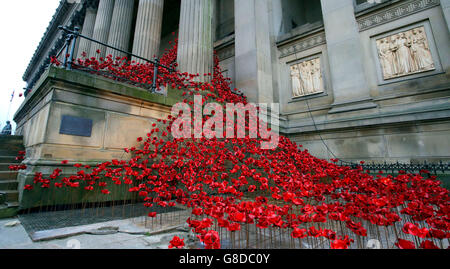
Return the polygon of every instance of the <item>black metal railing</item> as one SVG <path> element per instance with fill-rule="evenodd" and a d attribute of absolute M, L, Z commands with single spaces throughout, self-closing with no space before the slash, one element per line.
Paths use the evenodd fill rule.
<path fill-rule="evenodd" d="M 162 68 L 166 70 L 170 73 L 175 72 L 174 68 L 163 65 L 158 58 L 151 60 L 142 57 L 115 47 L 111 46 L 108 44 L 90 38 L 83 35 L 79 32 L 80 28 L 76 26 L 73 31 L 67 27 L 59 26 L 58 28 L 63 31 L 66 36 L 64 46 L 60 49 L 55 58 L 59 58 L 63 52 L 65 52 L 63 64 L 63 67 L 68 70 L 71 70 L 74 66 L 83 71 L 91 72 L 99 74 L 106 77 L 109 77 L 116 80 L 123 81 L 136 86 L 144 88 L 148 88 L 148 84 L 138 82 L 130 80 L 127 78 L 110 73 L 110 72 L 99 70 L 94 69 L 84 66 L 77 65 L 74 61 L 75 57 L 74 56 L 76 46 L 78 39 L 85 39 L 89 41 L 93 42 L 105 47 L 124 54 L 137 59 L 142 60 L 154 66 L 153 79 L 150 89 L 152 93 L 157 93 L 157 89 L 158 87 L 157 83 L 159 68 Z"/>
<path fill-rule="evenodd" d="M 345 166 L 349 166 L 354 169 L 362 167 L 364 171 L 369 171 L 372 173 L 377 173 L 382 172 L 386 174 L 396 174 L 402 171 L 409 173 L 422 173 L 426 171 L 430 174 L 446 174 L 450 173 L 450 164 L 448 161 L 447 163 L 440 161 L 436 163 L 432 163 L 425 161 L 421 163 L 402 163 L 398 162 L 394 163 L 389 163 L 385 162 L 381 164 L 372 162 L 372 163 L 357 164 L 353 164 L 349 165 L 346 163 L 340 162 L 340 164 Z"/>

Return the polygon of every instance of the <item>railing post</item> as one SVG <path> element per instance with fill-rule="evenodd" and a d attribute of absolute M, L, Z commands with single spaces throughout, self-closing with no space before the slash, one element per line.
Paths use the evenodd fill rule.
<path fill-rule="evenodd" d="M 74 33 L 70 35 L 71 39 L 71 48 L 69 56 L 68 65 L 66 68 L 67 70 L 71 70 L 72 68 L 73 59 L 75 50 L 75 48 L 78 36 L 80 28 L 79 27 L 75 27 L 74 29 Z"/>
<path fill-rule="evenodd" d="M 71 41 L 71 35 L 69 34 L 66 38 L 66 43 L 65 48 L 66 46 L 65 52 L 63 65 L 67 70 L 67 56 L 69 53 L 69 48 Z"/>
<path fill-rule="evenodd" d="M 155 58 L 154 67 L 153 82 L 152 87 L 152 91 L 153 93 L 156 92 L 157 84 L 157 78 L 159 66 L 159 59 L 157 58 Z"/>

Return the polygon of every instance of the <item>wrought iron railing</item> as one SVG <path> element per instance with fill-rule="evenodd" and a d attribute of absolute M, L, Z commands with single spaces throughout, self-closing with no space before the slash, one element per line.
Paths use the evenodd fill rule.
<path fill-rule="evenodd" d="M 157 93 L 158 84 L 157 83 L 159 68 L 162 68 L 166 70 L 170 73 L 175 72 L 175 69 L 161 64 L 158 58 L 151 60 L 142 57 L 115 47 L 111 46 L 110 45 L 85 36 L 79 32 L 80 28 L 76 27 L 72 30 L 67 27 L 59 26 L 59 28 L 66 36 L 64 46 L 60 49 L 55 58 L 59 58 L 63 52 L 64 56 L 63 67 L 69 71 L 75 67 L 79 70 L 97 74 L 114 79 L 118 81 L 122 81 L 142 88 L 150 89 L 152 93 Z M 153 79 L 152 83 L 149 88 L 149 84 L 133 81 L 125 77 L 119 76 L 106 71 L 98 70 L 84 66 L 78 65 L 74 59 L 74 55 L 77 42 L 80 39 L 84 39 L 98 44 L 102 46 L 127 55 L 131 58 L 132 57 L 146 62 L 154 66 Z"/>
<path fill-rule="evenodd" d="M 363 168 L 364 171 L 369 171 L 372 173 L 377 173 L 382 172 L 386 174 L 396 174 L 402 171 L 409 173 L 417 173 L 440 174 L 446 174 L 450 173 L 450 163 L 448 162 L 439 161 L 438 163 L 430 163 L 426 161 L 420 163 L 411 163 L 407 164 L 398 162 L 394 163 L 389 163 L 385 162 L 381 164 L 377 163 L 351 164 L 340 162 L 341 165 L 349 166 L 355 169 L 359 166 Z"/>

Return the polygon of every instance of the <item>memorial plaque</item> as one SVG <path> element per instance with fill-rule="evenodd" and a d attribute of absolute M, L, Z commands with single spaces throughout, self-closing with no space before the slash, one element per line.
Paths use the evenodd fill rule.
<path fill-rule="evenodd" d="M 76 136 L 87 137 L 91 137 L 93 124 L 93 121 L 90 119 L 66 115 L 64 115 L 61 120 L 60 133 L 61 134 Z"/>

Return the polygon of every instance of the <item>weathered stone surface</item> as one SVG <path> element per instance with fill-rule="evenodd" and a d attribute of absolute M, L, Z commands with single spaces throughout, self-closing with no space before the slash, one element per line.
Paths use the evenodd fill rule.
<path fill-rule="evenodd" d="M 204 74 L 213 73 L 213 39 L 214 35 L 213 22 L 213 0 L 181 0 L 181 6 L 180 24 L 179 35 L 178 56 L 177 60 L 180 72 L 187 72 L 191 74 L 200 74 L 199 81 L 209 81 L 211 77 L 204 77 Z"/>
<path fill-rule="evenodd" d="M 164 0 L 140 0 L 139 3 L 134 36 L 133 48 L 132 53 L 146 59 L 152 59 L 153 57 L 158 55 L 161 39 L 162 22 L 163 18 Z M 136 59 L 132 59 L 141 62 L 143 60 Z"/>
<path fill-rule="evenodd" d="M 111 46 L 127 52 L 129 51 L 130 44 L 130 40 L 132 32 L 134 5 L 135 1 L 123 0 L 115 0 L 114 6 L 109 33 L 108 40 L 107 44 Z M 111 55 L 114 60 L 117 57 L 122 57 L 126 56 L 125 54 L 113 49 L 109 48 L 106 51 L 106 56 Z"/>
<path fill-rule="evenodd" d="M 107 43 L 109 35 L 114 7 L 115 0 L 100 0 L 96 18 L 94 29 L 92 37 L 95 40 L 103 43 Z M 106 47 L 101 45 L 97 43 L 91 42 L 91 45 L 89 53 L 89 57 L 97 57 L 95 58 L 105 57 Z M 99 49 L 100 53 L 96 53 Z"/>
<path fill-rule="evenodd" d="M 377 163 L 394 163 L 398 161 L 404 163 L 439 160 L 445 161 L 450 160 L 450 156 L 447 149 L 450 147 L 444 137 L 449 136 L 450 129 L 448 123 L 409 124 L 393 125 L 384 127 L 380 126 L 367 128 L 353 128 L 341 129 L 338 133 L 331 131 L 322 131 L 320 138 L 316 132 L 300 135 L 292 135 L 291 138 L 296 142 L 301 144 L 315 156 L 326 159 L 336 158 L 336 156 L 343 160 L 354 161 L 374 161 Z"/>
<path fill-rule="evenodd" d="M 370 99 L 369 89 L 364 69 L 362 48 L 359 37 L 359 29 L 354 14 L 354 4 L 353 0 L 331 1 L 321 0 L 326 36 L 328 53 L 330 65 L 334 96 L 335 98 L 334 103 L 338 110 L 334 112 L 345 112 L 347 109 L 346 103 L 352 105 L 356 101 L 361 100 Z M 375 106 L 364 107 L 366 106 L 359 106 L 354 108 L 350 110 L 359 109 L 371 108 Z"/>
<path fill-rule="evenodd" d="M 82 31 L 81 33 L 82 35 L 87 37 L 92 38 L 94 30 L 97 13 L 97 10 L 89 7 L 86 10 L 85 19 L 82 27 Z M 85 53 L 87 58 L 90 54 L 91 41 L 88 40 L 83 38 L 80 38 L 78 42 L 78 47 L 77 58 L 82 58 L 83 54 Z"/>
<path fill-rule="evenodd" d="M 61 167 L 61 160 L 69 160 L 71 164 L 80 163 L 94 164 L 115 159 L 124 159 L 131 158 L 130 154 L 125 153 L 123 149 L 133 146 L 139 146 L 136 140 L 138 136 L 146 137 L 147 133 L 151 130 L 151 126 L 157 119 L 166 118 L 171 112 L 171 105 L 179 101 L 179 95 L 169 88 L 168 97 L 151 93 L 147 90 L 81 72 L 64 70 L 52 67 L 47 71 L 46 75 L 27 98 L 15 116 L 18 128 L 23 135 L 27 153 L 26 163 L 29 168 L 25 171 L 21 171 L 19 178 L 20 199 L 22 208 L 26 208 L 43 205 L 43 203 L 57 203 L 70 202 L 65 194 L 56 194 L 50 199 L 41 198 L 51 194 L 31 191 L 23 195 L 23 186 L 33 183 L 33 174 L 37 172 L 50 173 L 57 167 Z M 66 115 L 92 120 L 92 131 L 90 137 L 64 134 L 60 134 L 61 120 Z M 75 191 L 73 194 L 77 201 L 98 201 L 98 196 Z M 122 192 L 118 191 L 116 195 L 108 196 L 107 200 L 116 199 L 121 200 L 131 198 L 125 187 L 110 186 L 114 189 L 122 187 Z M 62 167 L 64 174 L 77 173 L 71 167 Z M 120 197 L 124 192 L 126 197 Z"/>
<path fill-rule="evenodd" d="M 145 235 L 148 231 L 149 230 L 141 227 L 138 227 L 134 225 L 128 225 L 126 226 L 121 226 L 119 230 L 120 233 L 123 233 L 137 235 Z"/>
<path fill-rule="evenodd" d="M 98 235 L 104 235 L 115 234 L 119 232 L 119 227 L 112 227 L 104 226 L 106 227 L 102 227 L 95 229 L 86 231 L 87 234 Z"/>
<path fill-rule="evenodd" d="M 271 46 L 269 20 L 269 5 L 267 0 L 235 0 L 235 6 L 240 8 L 235 9 L 235 61 L 236 73 L 235 83 L 237 88 L 241 89 L 251 102 L 260 103 L 271 103 L 274 101 L 273 84 L 273 77 L 271 64 L 272 60 L 271 55 Z"/>
<path fill-rule="evenodd" d="M 447 25 L 449 32 L 450 30 L 450 0 L 440 0 L 440 4 L 441 4 L 444 15 Z"/>
<path fill-rule="evenodd" d="M 4 224 L 4 227 L 12 227 L 16 226 L 20 224 L 20 221 L 16 220 L 9 222 Z"/>

